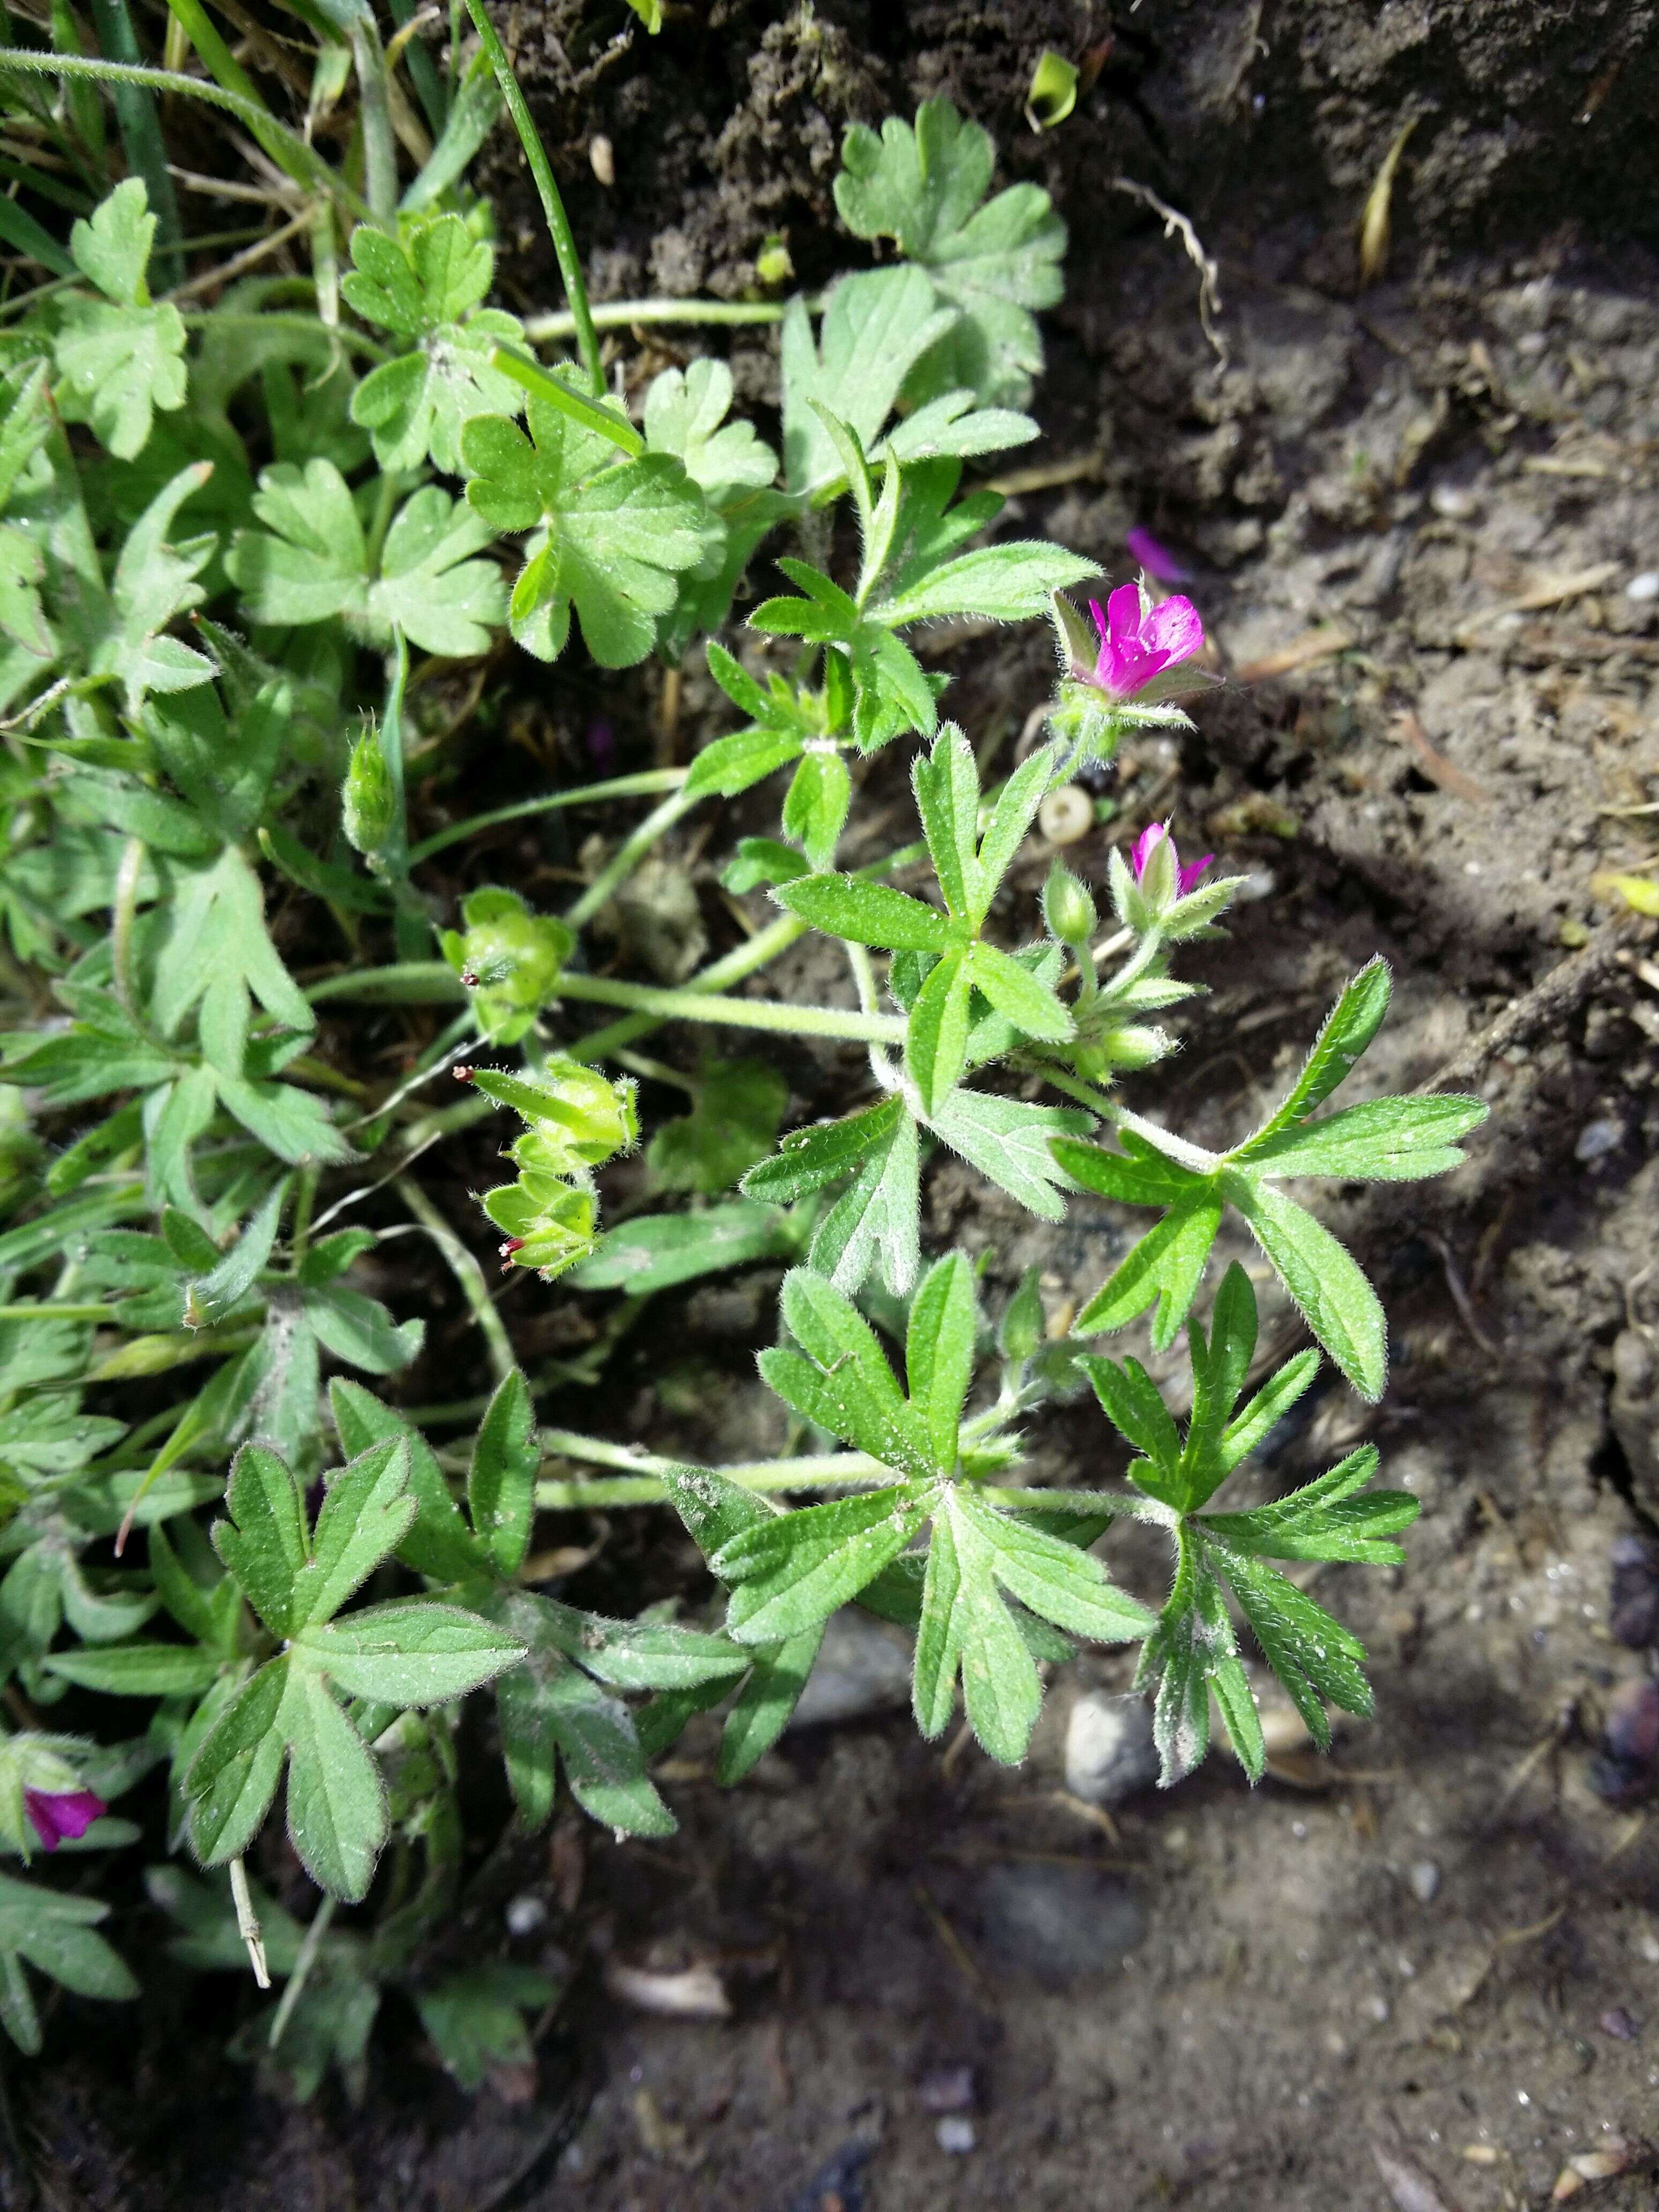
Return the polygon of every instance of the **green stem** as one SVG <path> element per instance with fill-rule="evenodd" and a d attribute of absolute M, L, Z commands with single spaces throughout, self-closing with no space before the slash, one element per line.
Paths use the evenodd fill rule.
<path fill-rule="evenodd" d="M 334 1917 L 337 1901 L 333 1893 L 325 1893 L 304 1936 L 293 1968 L 271 2022 L 267 2046 L 271 2051 L 277 2050 L 289 2020 L 309 1978 L 324 1939 Z"/>
<path fill-rule="evenodd" d="M 689 1464 L 568 1431 L 550 1429 L 540 1431 L 541 1448 L 550 1455 L 629 1470 L 624 1480 L 538 1482 L 537 1504 L 546 1510 L 662 1502 L 670 1494 L 661 1477 Z M 890 1470 L 868 1455 L 854 1453 L 835 1454 L 728 1465 L 712 1470 L 740 1487 L 762 1492 L 828 1487 L 890 1480 Z"/>
<path fill-rule="evenodd" d="M 607 902 L 649 853 L 653 846 L 697 804 L 702 793 L 690 793 L 683 787 L 674 791 L 638 825 L 594 880 L 567 911 L 563 918 L 571 928 L 580 929 Z"/>
<path fill-rule="evenodd" d="M 220 308 L 210 310 L 185 310 L 180 317 L 187 327 L 213 326 L 216 331 L 253 331 L 271 336 L 287 331 L 321 333 L 349 350 L 354 350 L 379 366 L 393 357 L 390 352 L 366 333 L 345 325 L 331 325 L 318 316 L 295 312 L 265 311 L 255 314 Z"/>
<path fill-rule="evenodd" d="M 563 789 L 480 814 L 449 826 L 416 844 L 408 854 L 410 866 L 416 866 L 451 845 L 488 829 L 555 809 L 599 803 L 613 799 L 651 795 L 680 787 L 690 771 L 678 768 L 644 771 L 592 785 Z"/>
<path fill-rule="evenodd" d="M 289 1239 L 289 1256 L 291 1271 L 297 1275 L 305 1259 L 308 1247 L 319 1176 L 317 1166 L 301 1167 L 297 1176 L 294 1216 Z"/>
<path fill-rule="evenodd" d="M 566 973 L 558 985 L 560 997 L 613 1006 L 670 1020 L 679 1018 L 775 1034 L 901 1046 L 907 1030 L 902 1018 L 767 1000 L 730 999 L 715 994 L 632 984 L 621 980 Z"/>
<path fill-rule="evenodd" d="M 605 380 L 597 332 L 588 300 L 578 250 L 550 166 L 522 93 L 483 0 L 466 0 L 466 4 L 516 130 L 539 196 L 554 246 L 581 358 L 594 394 L 605 390 Z"/>
<path fill-rule="evenodd" d="M 690 980 L 696 991 L 708 996 L 724 992 L 769 964 L 805 933 L 807 925 L 798 917 L 785 915 Z M 637 1013 L 625 1017 L 579 1039 L 567 1048 L 569 1056 L 587 1063 L 611 1055 L 660 1026 L 662 1017 Z"/>
<path fill-rule="evenodd" d="M 33 74 L 87 79 L 115 86 L 128 85 L 197 98 L 235 115 L 252 132 L 264 127 L 276 131 L 302 167 L 303 180 L 339 199 L 359 219 L 374 220 L 373 210 L 332 172 L 297 133 L 276 122 L 266 108 L 224 88 L 163 70 L 27 49 L 0 48 L 0 71 L 15 70 Z"/>
<path fill-rule="evenodd" d="M 597 303 L 591 308 L 591 319 L 597 329 L 623 328 L 638 325 L 720 325 L 734 326 L 776 324 L 782 319 L 784 310 L 781 304 L 655 297 L 641 300 Z M 554 342 L 575 336 L 578 327 L 575 317 L 568 312 L 554 311 L 526 319 L 525 335 L 535 343 Z"/>
<path fill-rule="evenodd" d="M 24 1322 L 37 1320 L 69 1323 L 109 1322 L 118 1318 L 118 1311 L 106 1301 L 96 1304 L 35 1304 L 27 1302 L 0 1304 L 0 1322 Z"/>
<path fill-rule="evenodd" d="M 402 723 L 404 701 L 409 667 L 407 643 L 401 628 L 394 626 L 387 676 L 387 690 L 379 740 L 392 794 L 394 812 L 392 833 L 380 858 L 389 872 L 397 878 L 407 875 L 408 846 L 404 757 Z M 373 529 L 370 533 L 371 559 L 376 566 L 395 495 L 395 478 L 389 474 L 381 477 Z"/>
<path fill-rule="evenodd" d="M 396 1177 L 393 1188 L 438 1247 L 450 1267 L 469 1309 L 484 1336 L 496 1380 L 504 1382 L 518 1365 L 507 1332 L 477 1261 L 414 1179 L 406 1175 Z"/>

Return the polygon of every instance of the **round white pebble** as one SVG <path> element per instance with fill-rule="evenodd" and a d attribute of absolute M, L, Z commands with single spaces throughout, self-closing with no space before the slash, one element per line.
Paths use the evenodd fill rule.
<path fill-rule="evenodd" d="M 513 1898 L 505 1907 L 504 1917 L 508 1932 L 513 1936 L 520 1938 L 532 1935 L 545 1924 L 548 1916 L 546 1905 L 542 1899 L 531 1893 L 525 1893 Z"/>
<path fill-rule="evenodd" d="M 962 2154 L 971 2153 L 976 2147 L 976 2133 L 972 2121 L 962 2116 L 948 2116 L 939 2120 L 935 2131 L 935 2137 L 940 2149 L 949 2154 Z"/>
<path fill-rule="evenodd" d="M 1638 573 L 1631 579 L 1624 589 L 1626 599 L 1638 604 L 1646 604 L 1659 599 L 1659 570 L 1646 570 Z"/>

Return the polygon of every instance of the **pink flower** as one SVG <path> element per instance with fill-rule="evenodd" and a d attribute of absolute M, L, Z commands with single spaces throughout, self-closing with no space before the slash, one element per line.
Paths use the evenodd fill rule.
<path fill-rule="evenodd" d="M 40 1837 L 42 1847 L 48 1851 L 55 1850 L 64 1840 L 78 1840 L 107 1809 L 104 1801 L 89 1790 L 48 1791 L 26 1787 L 23 1792 L 25 1808 Z"/>
<path fill-rule="evenodd" d="M 1124 585 L 1110 593 L 1104 611 L 1096 600 L 1089 604 L 1100 642 L 1092 678 L 1084 678 L 1121 703 L 1130 702 L 1154 686 L 1163 694 L 1166 688 L 1158 679 L 1198 653 L 1204 645 L 1203 626 L 1196 610 L 1184 596 L 1172 596 L 1154 607 L 1139 585 Z"/>
<path fill-rule="evenodd" d="M 1137 885 L 1142 883 L 1155 850 L 1169 835 L 1167 823 L 1149 823 L 1134 844 L 1131 857 L 1133 873 Z M 1174 869 L 1176 897 L 1185 897 L 1200 881 L 1216 858 L 1212 854 L 1184 866 L 1171 840 L 1170 856 Z"/>
<path fill-rule="evenodd" d="M 1127 532 L 1125 544 L 1133 559 L 1148 574 L 1164 582 L 1187 581 L 1189 572 L 1169 550 L 1146 528 L 1138 526 Z"/>

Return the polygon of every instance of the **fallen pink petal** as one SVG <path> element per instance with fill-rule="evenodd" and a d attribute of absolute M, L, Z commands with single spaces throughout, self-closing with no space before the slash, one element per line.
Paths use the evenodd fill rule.
<path fill-rule="evenodd" d="M 1133 559 L 1149 574 L 1162 582 L 1171 583 L 1187 581 L 1191 573 L 1173 553 L 1147 529 L 1138 526 L 1127 532 L 1125 544 Z"/>
<path fill-rule="evenodd" d="M 38 1832 L 43 1849 L 54 1851 L 64 1840 L 78 1840 L 106 1810 L 105 1802 L 89 1790 L 49 1792 L 26 1787 L 23 1793 L 26 1813 Z"/>

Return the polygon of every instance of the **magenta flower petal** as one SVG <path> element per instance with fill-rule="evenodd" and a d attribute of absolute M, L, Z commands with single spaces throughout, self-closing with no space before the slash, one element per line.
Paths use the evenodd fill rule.
<path fill-rule="evenodd" d="M 27 1814 L 37 1830 L 43 1849 L 54 1851 L 64 1840 L 78 1840 L 106 1809 L 105 1802 L 90 1790 L 46 1792 L 26 1787 L 23 1793 Z"/>
<path fill-rule="evenodd" d="M 1214 861 L 1216 856 L 1209 854 L 1193 863 L 1177 866 L 1177 895 L 1182 898 L 1196 887 Z"/>
<path fill-rule="evenodd" d="M 1147 825 L 1132 848 L 1131 862 L 1133 877 L 1137 884 L 1141 882 L 1156 847 L 1167 834 L 1166 825 L 1158 822 Z"/>
<path fill-rule="evenodd" d="M 1179 582 L 1187 580 L 1189 572 L 1149 530 L 1138 526 L 1127 532 L 1125 544 L 1131 556 L 1144 570 L 1161 581 Z"/>
<path fill-rule="evenodd" d="M 1162 653 L 1166 663 L 1177 663 L 1186 660 L 1201 650 L 1205 640 L 1201 620 L 1195 608 L 1186 597 L 1176 595 L 1164 600 L 1147 616 L 1142 626 L 1143 642 Z"/>

